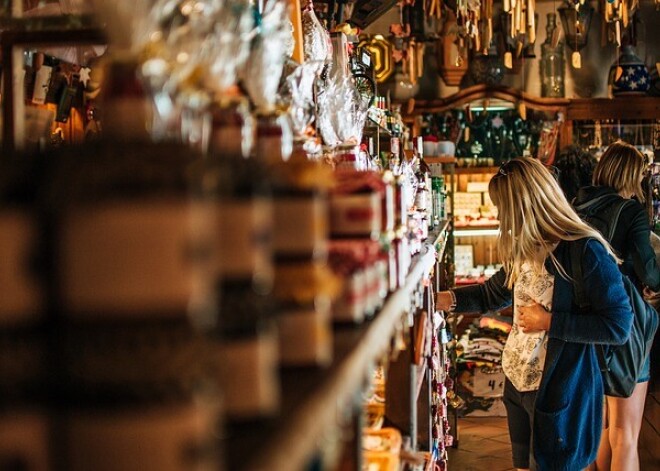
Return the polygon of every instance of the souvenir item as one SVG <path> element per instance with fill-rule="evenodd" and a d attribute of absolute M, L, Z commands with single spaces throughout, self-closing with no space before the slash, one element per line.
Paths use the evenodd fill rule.
<path fill-rule="evenodd" d="M 643 94 L 650 89 L 651 81 L 650 76 L 646 66 L 642 60 L 636 55 L 632 45 L 627 45 L 622 48 L 622 54 L 610 68 L 610 82 L 612 86 L 612 93 L 616 96 L 630 94 Z"/>

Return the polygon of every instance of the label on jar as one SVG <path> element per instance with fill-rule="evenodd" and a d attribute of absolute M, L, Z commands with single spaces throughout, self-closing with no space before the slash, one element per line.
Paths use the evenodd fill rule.
<path fill-rule="evenodd" d="M 217 456 L 213 449 L 212 442 L 216 433 L 218 405 L 200 402 L 131 410 L 100 411 L 72 413 L 64 420 L 64 427 L 67 449 L 63 451 L 67 457 L 68 471 L 115 471 L 183 471 L 187 470 L 210 471 L 218 469 Z"/>
<path fill-rule="evenodd" d="M 43 304 L 43 293 L 36 279 L 32 265 L 37 241 L 35 224 L 29 215 L 17 210 L 0 212 L 0 284 L 0 325 L 13 324 L 33 321 L 39 317 Z"/>
<path fill-rule="evenodd" d="M 303 308 L 285 311 L 278 314 L 277 321 L 280 355 L 280 360 L 283 366 L 326 366 L 331 362 L 333 349 L 332 338 L 332 322 L 330 317 L 329 302 L 320 302 L 308 309 Z"/>
<path fill-rule="evenodd" d="M 112 203 L 86 208 L 78 208 L 66 216 L 62 226 L 59 251 L 60 284 L 64 306 L 68 314 L 75 317 L 99 316 L 133 317 L 135 313 L 184 313 L 194 292 L 194 253 L 196 244 L 191 233 L 191 205 L 182 201 L 146 201 L 142 203 Z"/>
<path fill-rule="evenodd" d="M 242 130 L 241 126 L 221 126 L 213 129 L 211 138 L 210 147 L 211 151 L 218 154 L 233 155 L 242 155 Z"/>
<path fill-rule="evenodd" d="M 279 358 L 277 334 L 274 329 L 265 329 L 256 336 L 224 342 L 218 346 L 219 378 L 222 389 L 226 414 L 231 417 L 238 418 L 251 418 L 269 416 L 277 412 L 280 405 L 280 387 L 278 374 Z"/>
<path fill-rule="evenodd" d="M 348 321 L 357 323 L 361 323 L 364 319 L 367 302 L 367 294 L 366 278 L 364 270 L 357 270 L 344 279 L 343 292 L 332 307 L 332 311 L 333 319 L 337 321 Z"/>
<path fill-rule="evenodd" d="M 271 202 L 264 198 L 255 198 L 253 199 L 224 201 L 220 206 L 220 213 L 222 220 L 220 231 L 219 269 L 224 277 L 238 277 L 251 276 L 256 275 L 272 277 L 272 244 L 273 210 Z"/>
<path fill-rule="evenodd" d="M 46 414 L 35 411 L 14 411 L 10 410 L 3 412 L 0 416 L 0 462 L 2 469 L 13 470 L 46 471 L 50 470 L 49 461 L 49 449 L 48 422 Z"/>
<path fill-rule="evenodd" d="M 327 252 L 328 225 L 327 206 L 326 200 L 315 194 L 311 194 L 300 197 L 275 197 L 274 202 L 274 251 L 279 254 L 318 254 Z"/>
<path fill-rule="evenodd" d="M 331 198 L 330 212 L 331 216 L 331 233 L 338 235 L 367 235 L 371 236 L 380 232 L 382 228 L 381 203 L 380 195 L 377 193 L 368 193 L 364 194 L 336 195 Z"/>

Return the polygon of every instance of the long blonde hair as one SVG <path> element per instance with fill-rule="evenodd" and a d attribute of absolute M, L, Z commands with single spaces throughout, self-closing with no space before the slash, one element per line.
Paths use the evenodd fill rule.
<path fill-rule="evenodd" d="M 642 153 L 633 146 L 622 141 L 616 141 L 609 146 L 601 157 L 594 171 L 593 178 L 593 184 L 599 186 L 606 186 L 614 189 L 618 192 L 624 192 L 635 195 L 642 204 L 645 200 L 644 192 L 641 186 L 641 181 L 647 165 L 646 159 Z"/>
<path fill-rule="evenodd" d="M 511 288 L 521 272 L 523 263 L 528 262 L 539 271 L 548 255 L 561 275 L 569 278 L 552 253 L 556 243 L 562 240 L 575 240 L 587 237 L 592 237 L 601 241 L 611 255 L 616 258 L 610 246 L 598 231 L 588 225 L 580 219 L 566 199 L 559 185 L 549 170 L 540 161 L 530 158 L 515 158 L 501 166 L 497 174 L 489 182 L 489 194 L 499 213 L 500 229 L 498 240 L 498 249 L 507 273 L 507 286 Z"/>

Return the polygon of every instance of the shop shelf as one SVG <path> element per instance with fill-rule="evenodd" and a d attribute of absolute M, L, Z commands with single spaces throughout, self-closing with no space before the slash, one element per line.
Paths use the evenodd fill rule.
<path fill-rule="evenodd" d="M 409 303 L 411 294 L 425 276 L 429 274 L 436 261 L 436 254 L 432 248 L 443 238 L 449 226 L 449 221 L 444 221 L 427 239 L 424 250 L 416 256 L 404 286 L 390 295 L 381 311 L 371 320 L 356 326 L 337 326 L 334 331 L 334 361 L 329 368 L 308 368 L 286 369 L 282 371 L 282 407 L 278 417 L 268 420 L 245 424 L 228 424 L 226 429 L 225 451 L 228 459 L 227 470 L 272 470 L 285 471 L 302 469 L 312 456 L 325 429 L 333 426 L 340 412 L 351 408 L 356 394 L 363 387 L 365 378 L 377 358 L 389 350 L 391 337 Z"/>

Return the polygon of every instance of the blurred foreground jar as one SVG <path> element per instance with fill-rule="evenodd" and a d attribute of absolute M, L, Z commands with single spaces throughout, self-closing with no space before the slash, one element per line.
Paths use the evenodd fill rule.
<path fill-rule="evenodd" d="M 281 161 L 270 165 L 269 174 L 273 181 L 273 203 L 274 209 L 273 246 L 275 262 L 274 295 L 278 303 L 277 326 L 281 366 L 326 366 L 332 361 L 333 349 L 332 322 L 329 302 L 337 295 L 338 281 L 327 267 L 329 222 L 328 217 L 328 189 L 333 181 L 333 172 L 330 166 L 309 160 L 303 151 L 299 150 L 286 162 Z M 265 157 L 257 155 L 259 162 L 266 165 Z"/>
<path fill-rule="evenodd" d="M 124 127 L 115 115 L 117 126 L 98 143 L 49 156 L 57 165 L 42 199 L 49 302 L 49 363 L 53 430 L 52 439 L 55 469 L 71 471 L 102 470 L 142 471 L 217 470 L 219 458 L 214 442 L 218 434 L 218 401 L 208 376 L 210 357 L 203 333 L 215 324 L 216 310 L 213 290 L 213 206 L 190 197 L 188 173 L 196 159 L 181 145 L 148 143 L 144 125 L 127 119 Z M 114 81 L 129 83 L 133 73 L 129 67 L 111 78 L 108 90 L 118 90 Z M 140 108 L 143 102 L 136 96 L 124 102 Z M 108 97 L 108 104 L 123 100 L 120 93 Z M 131 116 L 132 106 L 128 106 L 121 112 Z"/>
<path fill-rule="evenodd" d="M 220 216 L 216 219 L 217 237 L 215 245 L 219 248 L 217 290 L 220 301 L 220 311 L 217 324 L 212 333 L 212 341 L 217 362 L 216 379 L 222 389 L 226 414 L 230 419 L 241 420 L 272 415 L 279 409 L 278 348 L 273 316 L 276 311 L 271 295 L 273 284 L 272 238 L 273 214 L 272 199 L 265 166 L 258 164 L 255 159 L 246 159 L 244 135 L 249 134 L 249 118 L 236 106 L 214 109 L 212 132 L 205 170 L 200 180 L 202 191 L 215 199 Z"/>
<path fill-rule="evenodd" d="M 48 416 L 43 391 L 45 350 L 44 321 L 45 317 L 43 285 L 39 281 L 35 268 L 35 250 L 39 235 L 34 206 L 34 194 L 39 177 L 36 173 L 36 160 L 4 156 L 0 164 L 0 380 L 0 469 L 34 471 L 49 470 Z"/>

